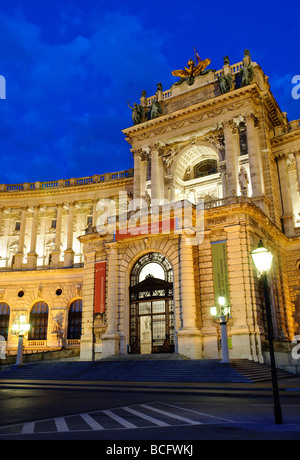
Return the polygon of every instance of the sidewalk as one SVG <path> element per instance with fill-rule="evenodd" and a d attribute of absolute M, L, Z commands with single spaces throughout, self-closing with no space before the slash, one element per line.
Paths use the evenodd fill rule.
<path fill-rule="evenodd" d="M 10 388 L 19 389 L 33 388 L 38 389 L 55 389 L 95 391 L 103 390 L 107 391 L 140 392 L 184 393 L 211 396 L 268 397 L 272 397 L 272 381 L 255 383 L 200 382 L 148 382 L 126 381 L 108 381 L 80 380 L 76 381 L 70 380 L 44 380 L 0 379 L 0 389 Z M 280 397 L 300 397 L 300 375 L 286 379 L 280 379 L 278 382 Z"/>

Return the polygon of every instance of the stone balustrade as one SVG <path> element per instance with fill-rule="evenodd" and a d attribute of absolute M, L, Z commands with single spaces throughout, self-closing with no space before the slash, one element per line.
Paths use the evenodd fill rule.
<path fill-rule="evenodd" d="M 34 191 L 49 190 L 58 188 L 73 187 L 92 184 L 111 181 L 119 179 L 124 179 L 133 177 L 133 169 L 126 170 L 112 173 L 107 173 L 100 175 L 95 175 L 87 177 L 81 178 L 73 178 L 64 180 L 64 179 L 53 181 L 48 181 L 44 182 L 40 181 L 30 183 L 14 184 L 0 184 L 0 192 L 13 192 Z"/>

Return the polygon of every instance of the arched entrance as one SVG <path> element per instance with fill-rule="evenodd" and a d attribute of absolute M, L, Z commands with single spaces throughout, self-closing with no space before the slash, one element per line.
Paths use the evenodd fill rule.
<path fill-rule="evenodd" d="M 135 264 L 131 273 L 130 282 L 130 353 L 138 354 L 167 353 L 174 353 L 174 312 L 173 289 L 173 271 L 170 263 L 165 256 L 159 253 L 148 253 L 140 258 Z"/>

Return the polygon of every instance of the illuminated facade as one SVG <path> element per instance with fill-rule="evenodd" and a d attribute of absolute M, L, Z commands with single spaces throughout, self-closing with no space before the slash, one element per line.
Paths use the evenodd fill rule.
<path fill-rule="evenodd" d="M 0 186 L 0 303 L 1 333 L 7 340 L 7 353 L 16 353 L 17 339 L 11 331 L 14 322 L 22 313 L 32 325 L 25 343 L 25 352 L 58 349 L 62 346 L 80 347 L 80 360 L 92 360 L 119 354 L 179 353 L 190 358 L 206 359 L 219 357 L 219 329 L 210 314 L 210 308 L 221 293 L 232 308 L 228 326 L 231 358 L 246 358 L 262 362 L 266 330 L 261 283 L 251 261 L 250 253 L 262 240 L 275 256 L 269 280 L 275 339 L 288 344 L 300 330 L 300 137 L 299 120 L 289 122 L 276 103 L 262 69 L 246 52 L 243 61 L 233 66 L 225 59 L 223 69 L 185 77 L 166 92 L 158 85 L 156 94 L 148 99 L 143 91 L 139 104 L 133 108 L 133 126 L 123 131 L 134 157 L 134 169 L 77 179 Z"/>

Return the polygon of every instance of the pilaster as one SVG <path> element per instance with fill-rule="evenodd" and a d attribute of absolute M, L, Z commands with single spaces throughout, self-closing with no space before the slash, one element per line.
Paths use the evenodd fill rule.
<path fill-rule="evenodd" d="M 178 352 L 186 356 L 196 359 L 201 357 L 201 347 L 200 332 L 196 325 L 196 309 L 195 286 L 194 261 L 193 252 L 193 246 L 190 241 L 190 237 L 180 236 L 180 283 L 182 327 L 177 333 L 178 343 Z"/>
<path fill-rule="evenodd" d="M 94 299 L 95 259 L 96 251 L 92 250 L 85 253 L 85 259 L 83 275 L 83 297 L 82 320 L 82 330 L 80 344 L 80 360 L 86 361 L 90 361 L 94 359 L 94 336 L 93 332 L 94 312 Z"/>
<path fill-rule="evenodd" d="M 119 354 L 120 335 L 118 330 L 119 312 L 119 290 L 118 267 L 118 248 L 115 244 L 107 248 L 108 256 L 108 277 L 107 284 L 108 288 L 107 293 L 107 330 L 102 339 L 102 356 L 103 358 L 114 355 Z"/>

